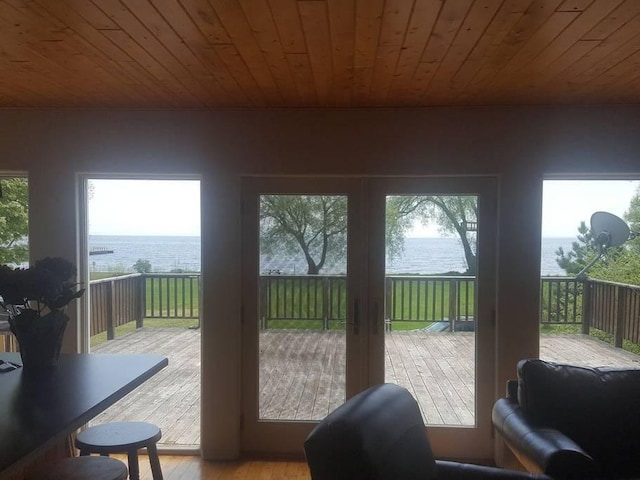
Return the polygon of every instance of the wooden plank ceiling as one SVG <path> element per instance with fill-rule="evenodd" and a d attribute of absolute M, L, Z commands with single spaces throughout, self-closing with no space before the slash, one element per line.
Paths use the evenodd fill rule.
<path fill-rule="evenodd" d="M 197 108 L 265 108 L 465 105 L 638 103 L 640 95 L 640 0 L 0 0 L 0 107 Z"/>

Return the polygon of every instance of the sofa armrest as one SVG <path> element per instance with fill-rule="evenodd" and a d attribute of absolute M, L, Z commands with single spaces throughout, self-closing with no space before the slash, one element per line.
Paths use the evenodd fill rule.
<path fill-rule="evenodd" d="M 575 442 L 558 430 L 540 427 L 532 425 L 516 402 L 506 398 L 502 398 L 497 401 L 493 407 L 492 418 L 495 428 L 503 437 L 518 459 L 529 470 L 542 472 L 554 478 L 592 478 L 598 476 L 598 466 L 591 456 Z"/>
<path fill-rule="evenodd" d="M 436 460 L 437 480 L 536 480 L 551 480 L 551 478 L 543 474 L 538 474 L 478 465 L 438 460 Z"/>

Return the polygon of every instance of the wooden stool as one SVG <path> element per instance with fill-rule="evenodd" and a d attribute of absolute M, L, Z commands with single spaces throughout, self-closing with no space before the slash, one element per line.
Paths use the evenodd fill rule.
<path fill-rule="evenodd" d="M 124 453 L 128 454 L 129 474 L 131 480 L 139 480 L 138 450 L 146 447 L 149 458 L 152 474 L 154 480 L 163 480 L 156 444 L 161 438 L 161 430 L 155 425 L 144 422 L 114 422 L 90 427 L 78 434 L 75 441 L 75 445 L 80 451 L 80 455 L 84 456 L 95 453 L 105 456 L 117 453 Z"/>
<path fill-rule="evenodd" d="M 116 459 L 105 457 L 96 457 L 87 456 L 83 457 L 66 458 L 50 463 L 45 463 L 35 469 L 24 478 L 27 480 L 126 480 L 128 475 L 126 465 L 121 461 Z"/>

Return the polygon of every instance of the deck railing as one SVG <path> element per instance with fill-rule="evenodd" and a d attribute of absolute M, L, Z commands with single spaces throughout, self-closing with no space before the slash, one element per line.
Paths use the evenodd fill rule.
<path fill-rule="evenodd" d="M 541 324 L 581 324 L 583 317 L 583 296 L 584 282 L 568 277 L 542 277 L 540 286 L 541 290 L 540 309 L 539 315 Z"/>
<path fill-rule="evenodd" d="M 115 328 L 135 320 L 137 328 L 141 327 L 144 316 L 145 307 L 144 284 L 145 280 L 142 274 L 133 274 L 91 281 L 89 290 L 90 298 L 90 335 L 92 336 L 106 331 L 108 340 L 115 337 Z"/>
<path fill-rule="evenodd" d="M 583 332 L 587 332 L 592 327 L 607 332 L 613 336 L 613 342 L 616 347 L 621 347 L 625 340 L 640 345 L 640 286 L 635 286 L 611 282 L 589 280 L 585 282 L 583 325 Z"/>
<path fill-rule="evenodd" d="M 137 327 L 141 327 L 145 318 L 199 318 L 198 304 L 200 283 L 200 274 L 154 273 L 128 275 L 91 282 L 91 335 L 107 331 L 108 338 L 113 338 L 115 327 L 134 321 Z M 592 327 L 611 334 L 617 347 L 625 340 L 640 344 L 640 287 L 593 280 L 582 281 L 566 277 L 542 277 L 541 282 L 541 303 L 539 315 L 541 324 L 578 325 L 586 333 Z M 333 329 L 343 328 L 347 318 L 347 303 L 346 280 L 345 276 L 263 275 L 260 279 L 260 323 L 262 329 L 284 327 Z M 412 327 L 441 321 L 450 330 L 466 330 L 472 327 L 475 316 L 475 278 L 460 276 L 400 276 L 390 275 L 385 278 L 385 323 L 388 330 L 402 322 L 409 322 Z"/>
<path fill-rule="evenodd" d="M 146 273 L 142 275 L 145 280 L 146 287 L 144 291 L 146 310 L 145 316 L 153 318 L 174 318 L 195 319 L 199 318 L 200 274 L 154 273 Z"/>
<path fill-rule="evenodd" d="M 394 322 L 447 322 L 449 330 L 468 330 L 473 323 L 475 315 L 475 277 L 465 276 L 392 276 L 385 277 L 385 323 L 387 330 L 392 330 Z"/>
<path fill-rule="evenodd" d="M 260 314 L 261 328 L 265 329 L 275 326 L 294 325 L 303 328 L 342 328 L 347 318 L 347 305 L 346 276 L 266 275 L 260 277 Z M 460 322 L 473 322 L 475 307 L 474 297 L 475 289 L 475 277 L 387 276 L 385 280 L 385 324 L 387 329 L 392 329 L 395 322 L 412 322 L 419 323 L 450 322 L 451 329 L 456 329 L 455 322 L 461 327 Z"/>
<path fill-rule="evenodd" d="M 91 315 L 91 335 L 106 332 L 109 339 L 114 338 L 116 327 L 133 322 L 137 328 L 142 327 L 145 318 L 199 319 L 200 274 L 152 273 L 127 275 L 90 282 Z M 594 328 L 610 335 L 615 346 L 622 347 L 624 340 L 640 345 L 640 287 L 610 282 L 562 277 L 542 277 L 541 282 L 541 302 L 539 315 L 541 324 L 580 326 L 583 334 Z M 392 276 L 386 277 L 385 319 L 388 330 L 398 326 L 413 328 L 437 322 L 452 330 L 466 330 L 473 326 L 475 314 L 475 279 L 471 277 L 421 276 Z M 260 277 L 260 320 L 262 328 L 294 327 L 299 328 L 343 328 L 347 318 L 346 278 L 342 276 L 303 276 L 265 275 Z M 5 341 L 0 349 L 15 348 Z"/>
<path fill-rule="evenodd" d="M 589 279 L 582 281 L 573 278 L 553 277 L 541 278 L 541 300 L 540 321 L 544 324 L 570 324 L 581 325 L 582 333 L 588 333 L 591 327 L 612 335 L 614 345 L 620 348 L 625 340 L 635 343 L 640 345 L 640 286 L 636 286 L 611 282 Z"/>
<path fill-rule="evenodd" d="M 346 322 L 347 313 L 346 277 L 342 276 L 296 275 L 262 275 L 260 279 L 260 320 L 262 329 L 266 329 L 274 325 L 281 325 L 285 322 L 297 321 L 299 325 L 304 324 L 311 329 L 319 325 L 323 329 L 335 328 L 338 324 Z"/>
<path fill-rule="evenodd" d="M 144 318 L 168 318 L 195 319 L 199 318 L 199 302 L 200 274 L 145 273 L 127 275 L 90 281 L 90 335 L 92 336 L 106 331 L 108 340 L 114 338 L 116 327 L 135 321 L 137 329 L 142 327 Z"/>

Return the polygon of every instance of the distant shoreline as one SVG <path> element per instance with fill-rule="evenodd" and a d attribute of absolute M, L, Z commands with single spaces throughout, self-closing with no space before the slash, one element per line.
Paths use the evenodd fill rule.
<path fill-rule="evenodd" d="M 133 265 L 139 260 L 149 260 L 154 272 L 189 271 L 201 271 L 201 236 L 187 235 L 105 235 L 91 234 L 89 238 L 89 250 L 101 248 L 114 252 L 109 254 L 91 256 L 89 260 L 90 270 L 96 272 L 133 272 Z M 458 239 L 454 237 L 406 237 L 403 255 L 388 261 L 386 270 L 391 274 L 412 274 L 435 275 L 445 272 L 461 272 L 466 270 L 464 256 Z M 541 276 L 565 276 L 565 272 L 557 266 L 556 252 L 560 246 L 567 251 L 571 250 L 571 244 L 576 241 L 576 237 L 546 237 L 541 239 Z M 284 274 L 298 274 L 306 271 L 306 262 L 299 258 L 293 258 L 289 255 L 277 255 L 273 257 L 260 256 L 260 272 L 279 271 Z M 342 264 L 326 265 L 322 273 L 333 274 L 346 271 L 346 265 Z"/>

